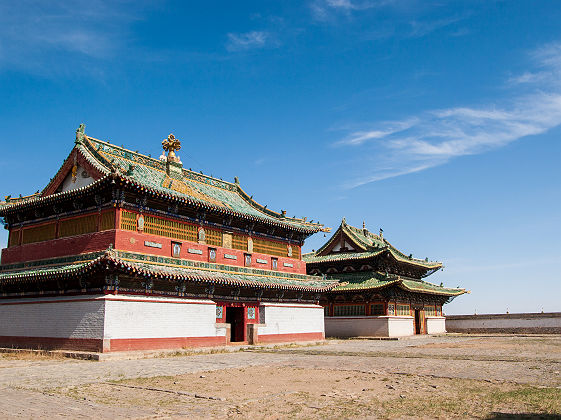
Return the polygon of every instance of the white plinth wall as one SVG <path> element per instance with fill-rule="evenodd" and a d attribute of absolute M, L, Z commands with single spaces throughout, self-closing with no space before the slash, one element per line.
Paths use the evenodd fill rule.
<path fill-rule="evenodd" d="M 437 316 L 426 316 L 426 322 L 427 334 L 441 334 L 446 333 L 445 317 Z"/>
<path fill-rule="evenodd" d="M 272 342 L 316 340 L 324 339 L 325 335 L 324 328 L 324 311 L 322 306 L 310 304 L 272 303 L 265 303 L 259 306 L 260 325 L 258 323 L 258 341 L 263 343 Z"/>
<path fill-rule="evenodd" d="M 0 301 L 0 347 L 41 348 L 47 349 L 56 348 L 103 352 L 132 350 L 165 349 L 199 346 L 226 345 L 228 341 L 226 324 L 216 324 L 216 305 L 214 301 L 205 299 L 198 300 L 162 297 L 117 295 L 89 295 L 85 296 L 8 299 Z M 311 304 L 265 304 L 258 309 L 264 322 L 257 325 L 257 342 L 269 342 L 315 340 L 324 338 L 323 307 Z"/>
<path fill-rule="evenodd" d="M 403 337 L 415 335 L 414 326 L 414 318 L 411 316 L 350 316 L 348 317 L 325 317 L 325 333 L 327 337 L 358 337 L 362 336 L 393 337 Z M 427 317 L 427 333 L 432 334 L 445 333 L 445 317 Z"/>

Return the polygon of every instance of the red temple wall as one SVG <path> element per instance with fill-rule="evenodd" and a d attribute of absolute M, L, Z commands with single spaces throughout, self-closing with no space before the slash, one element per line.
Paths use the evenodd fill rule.
<path fill-rule="evenodd" d="M 214 263 L 235 266 L 245 266 L 245 259 L 244 255 L 248 252 L 216 246 L 211 246 L 187 241 L 183 241 L 155 235 L 124 230 L 117 230 L 115 246 L 116 249 L 134 252 L 161 256 L 172 257 L 172 242 L 181 243 L 181 251 L 180 258 L 194 261 L 209 262 L 208 253 L 208 248 L 216 249 L 216 259 Z M 272 270 L 272 265 L 271 258 L 277 258 L 278 262 L 277 271 L 281 272 L 306 274 L 306 265 L 304 261 L 285 257 L 278 257 L 252 252 L 252 263 L 251 267 Z M 161 244 L 161 248 L 150 247 L 145 245 L 145 241 Z M 189 249 L 201 251 L 203 254 L 189 253 Z M 266 264 L 257 263 L 257 259 L 267 260 Z M 236 259 L 226 258 L 224 254 L 236 256 Z M 291 264 L 293 267 L 287 267 L 283 264 Z"/>
<path fill-rule="evenodd" d="M 39 260 L 103 250 L 108 248 L 112 244 L 116 249 L 154 255 L 172 257 L 172 242 L 181 243 L 181 258 L 195 261 L 208 262 L 208 248 L 216 249 L 216 263 L 234 266 L 245 266 L 245 251 L 225 248 L 172 239 L 148 234 L 122 230 L 108 230 L 106 231 L 92 233 L 11 247 L 2 249 L 1 264 L 10 264 L 19 262 Z M 268 255 L 253 252 L 252 257 L 252 263 L 251 267 L 271 270 L 272 258 L 278 258 L 277 272 L 306 274 L 306 266 L 304 261 L 285 257 L 272 257 Z M 156 248 L 145 245 L 145 241 L 161 244 L 162 248 Z M 202 251 L 202 254 L 189 253 L 189 249 Z M 226 258 L 224 254 L 236 256 L 236 259 Z M 257 263 L 257 259 L 266 260 L 266 264 Z M 289 263 L 292 267 L 284 266 Z"/>
<path fill-rule="evenodd" d="M 1 264 L 10 264 L 19 262 L 39 260 L 64 256 L 74 255 L 107 249 L 109 245 L 115 243 L 115 230 L 109 230 L 98 232 L 76 236 L 68 237 L 41 242 L 33 243 L 2 249 Z"/>

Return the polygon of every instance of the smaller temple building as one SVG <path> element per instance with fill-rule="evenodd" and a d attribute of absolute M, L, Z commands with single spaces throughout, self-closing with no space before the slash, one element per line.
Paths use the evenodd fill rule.
<path fill-rule="evenodd" d="M 377 235 L 368 231 L 365 226 L 361 229 L 348 225 L 343 218 L 341 225 L 328 241 L 318 251 L 302 255 L 307 265 L 308 274 L 321 275 L 327 280 L 335 280 L 339 282 L 337 286 L 324 294 L 321 303 L 324 308 L 326 336 L 338 337 L 367 336 L 399 337 L 417 334 L 436 334 L 445 332 L 445 318 L 442 310 L 442 306 L 467 291 L 460 288 L 448 288 L 428 282 L 422 279 L 442 268 L 443 263 L 417 259 L 400 252 L 385 239 L 382 231 Z"/>

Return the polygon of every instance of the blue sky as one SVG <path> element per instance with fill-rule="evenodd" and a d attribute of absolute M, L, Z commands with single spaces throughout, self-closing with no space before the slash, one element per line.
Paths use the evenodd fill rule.
<path fill-rule="evenodd" d="M 238 175 L 244 188 L 261 203 L 337 227 L 342 217 L 358 227 L 364 222 L 375 233 L 382 227 L 388 240 L 408 254 L 443 261 L 446 268 L 429 278 L 436 283 L 467 288 L 473 292 L 447 305 L 447 313 L 561 311 L 561 212 L 561 5 L 556 1 L 441 1 L 343 0 L 216 2 L 69 1 L 0 1 L 0 193 L 28 194 L 44 187 L 72 148 L 75 128 L 84 121 L 88 135 L 158 156 L 161 142 L 171 131 L 184 142 L 180 155 L 185 166 L 229 180 Z M 320 234 L 307 240 L 306 250 L 317 249 L 326 239 Z M 2 231 L 0 241 L 4 245 L 8 236 Z"/>

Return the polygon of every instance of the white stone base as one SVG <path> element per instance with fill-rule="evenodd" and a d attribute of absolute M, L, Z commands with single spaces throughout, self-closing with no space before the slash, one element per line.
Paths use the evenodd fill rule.
<path fill-rule="evenodd" d="M 446 333 L 445 318 L 446 317 L 429 316 L 431 317 L 426 317 L 426 320 L 427 334 L 441 334 Z"/>
<path fill-rule="evenodd" d="M 324 311 L 322 306 L 313 304 L 287 303 L 264 303 L 259 307 L 260 323 L 258 326 L 258 342 L 302 341 L 307 340 L 319 340 L 324 339 L 325 335 L 324 330 Z"/>
<path fill-rule="evenodd" d="M 366 317 L 360 316 L 352 316 L 350 317 L 325 317 L 325 333 L 327 337 L 351 337 L 368 336 L 391 337 L 401 337 L 413 335 L 414 331 L 413 317 L 407 316 L 370 316 Z"/>
<path fill-rule="evenodd" d="M 52 348 L 95 351 L 99 352 L 179 348 L 197 346 L 224 345 L 228 343 L 228 324 L 216 324 L 216 303 L 209 299 L 192 299 L 144 296 L 118 295 L 96 295 L 15 299 L 0 300 L 0 347 Z M 314 304 L 266 303 L 259 307 L 261 323 L 255 326 L 254 342 L 268 342 L 318 340 L 324 339 L 323 307 Z"/>

